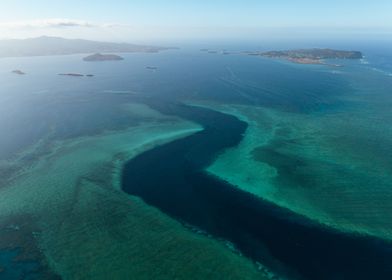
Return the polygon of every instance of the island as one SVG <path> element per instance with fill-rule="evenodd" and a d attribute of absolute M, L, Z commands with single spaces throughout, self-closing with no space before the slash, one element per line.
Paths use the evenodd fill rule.
<path fill-rule="evenodd" d="M 249 55 L 262 56 L 272 58 L 284 59 L 290 61 L 294 63 L 303 64 L 316 64 L 332 66 L 338 67 L 342 65 L 328 63 L 323 60 L 330 59 L 361 59 L 364 57 L 360 51 L 351 51 L 328 49 L 322 49 L 314 48 L 312 49 L 303 49 L 291 50 L 279 51 L 257 52 L 251 52 L 247 54 Z"/>
<path fill-rule="evenodd" d="M 155 71 L 159 68 L 158 67 L 152 66 L 147 66 L 146 69 Z"/>
<path fill-rule="evenodd" d="M 177 49 L 176 48 L 133 44 L 127 43 L 104 42 L 79 39 L 67 39 L 58 37 L 42 36 L 42 37 L 23 39 L 8 39 L 0 40 L 0 57 L 21 57 L 40 56 L 63 55 L 94 53 L 156 53 L 161 51 Z"/>
<path fill-rule="evenodd" d="M 84 57 L 83 60 L 89 62 L 94 62 L 111 61 L 117 61 L 124 60 L 124 58 L 120 56 L 112 54 L 107 54 L 95 53 L 95 54 Z"/>
<path fill-rule="evenodd" d="M 57 75 L 64 76 L 79 77 L 84 77 L 84 74 L 74 73 L 61 73 Z"/>
<path fill-rule="evenodd" d="M 12 73 L 20 75 L 25 75 L 26 73 L 20 70 L 13 70 Z"/>

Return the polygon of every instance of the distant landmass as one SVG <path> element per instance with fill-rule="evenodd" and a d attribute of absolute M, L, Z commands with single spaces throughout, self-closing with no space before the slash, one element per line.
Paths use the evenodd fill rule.
<path fill-rule="evenodd" d="M 124 58 L 120 56 L 112 54 L 107 54 L 95 53 L 97 54 L 90 55 L 86 57 L 83 58 L 83 60 L 88 62 L 103 61 L 115 61 L 124 60 Z"/>
<path fill-rule="evenodd" d="M 263 56 L 276 57 L 304 58 L 315 59 L 359 59 L 363 58 L 362 52 L 356 51 L 346 51 L 342 50 L 324 49 L 300 49 L 298 50 L 276 51 L 271 51 L 262 53 Z"/>
<path fill-rule="evenodd" d="M 135 52 L 150 53 L 154 53 L 165 50 L 172 49 L 172 48 L 153 46 L 138 45 L 126 43 L 120 43 L 102 42 L 78 39 L 67 39 L 56 37 L 43 36 L 38 38 L 24 39 L 0 40 L 0 57 L 12 57 L 35 56 L 64 55 L 88 53 L 130 53 Z"/>
<path fill-rule="evenodd" d="M 79 77 L 84 77 L 84 74 L 74 73 L 61 73 L 57 75 L 64 76 Z"/>
<path fill-rule="evenodd" d="M 86 74 L 74 73 L 61 73 L 57 75 L 62 76 L 78 77 L 94 77 L 94 75 L 92 74 L 88 74 L 84 75 Z"/>
<path fill-rule="evenodd" d="M 325 59 L 361 59 L 364 57 L 360 51 L 347 51 L 343 50 L 323 49 L 316 49 L 301 49 L 295 50 L 275 51 L 261 52 L 249 53 L 249 55 L 259 55 L 272 58 L 276 58 L 285 59 L 295 63 L 306 64 L 320 64 L 336 66 L 341 66 L 334 64 L 329 64 L 323 61 Z"/>
<path fill-rule="evenodd" d="M 13 70 L 12 73 L 20 75 L 25 75 L 26 73 L 20 70 Z"/>

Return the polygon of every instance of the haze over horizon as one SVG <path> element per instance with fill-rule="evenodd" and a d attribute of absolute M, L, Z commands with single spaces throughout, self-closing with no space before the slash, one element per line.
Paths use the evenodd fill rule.
<path fill-rule="evenodd" d="M 323 38 L 362 38 L 379 39 L 392 34 L 392 20 L 389 13 L 392 9 L 392 1 L 383 0 L 377 1 L 377 4 L 362 0 L 330 1 L 316 2 L 305 0 L 295 1 L 281 0 L 267 3 L 253 0 L 241 1 L 225 1 L 219 0 L 211 2 L 169 0 L 164 2 L 159 0 L 100 2 L 89 0 L 83 2 L 72 0 L 60 3 L 47 0 L 29 1 L 24 0 L 18 1 L 4 0 L 0 5 L 2 16 L 0 20 L 0 39 L 37 37 L 42 35 L 84 39 L 137 42 L 209 39 L 213 40 L 226 39 L 237 39 L 250 40 L 256 38 L 262 39 Z"/>

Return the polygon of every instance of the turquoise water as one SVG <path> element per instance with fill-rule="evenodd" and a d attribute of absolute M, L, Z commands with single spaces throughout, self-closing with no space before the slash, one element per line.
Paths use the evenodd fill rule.
<path fill-rule="evenodd" d="M 222 254 L 227 257 L 227 263 L 241 263 L 243 275 L 253 275 L 255 269 L 251 260 L 240 258 L 218 242 L 203 239 L 178 224 L 170 235 L 165 226 L 173 221 L 158 211 L 153 212 L 159 222 L 153 225 L 130 217 L 124 223 L 128 226 L 113 225 L 101 224 L 102 218 L 109 213 L 89 213 L 90 204 L 100 204 L 101 191 L 110 185 L 107 204 L 122 213 L 131 210 L 125 201 L 129 197 L 119 190 L 119 174 L 124 163 L 133 157 L 150 149 L 201 131 L 201 125 L 177 115 L 168 116 L 146 106 L 154 101 L 159 104 L 186 103 L 200 106 L 235 116 L 245 122 L 248 127 L 238 145 L 221 151 L 206 168 L 207 172 L 256 197 L 294 212 L 311 221 L 337 231 L 390 241 L 392 237 L 392 164 L 391 96 L 392 82 L 392 55 L 386 46 L 352 45 L 346 44 L 346 48 L 363 50 L 366 59 L 359 61 L 339 61 L 344 67 L 334 68 L 317 65 L 299 65 L 240 54 L 226 55 L 201 53 L 198 47 L 155 54 L 127 54 L 123 62 L 83 63 L 81 55 L 53 57 L 13 58 L 2 59 L 0 67 L 0 157 L 1 209 L 0 224 L 5 227 L 13 215 L 31 215 L 41 233 L 36 245 L 44 252 L 44 262 L 50 270 L 70 278 L 79 276 L 71 254 L 61 258 L 59 253 L 67 247 L 78 249 L 86 232 L 101 239 L 100 244 L 115 242 L 117 234 L 110 234 L 109 227 L 130 230 L 135 223 L 140 225 L 138 232 L 148 231 L 149 227 L 159 226 L 158 236 L 143 236 L 145 243 L 151 238 L 157 244 L 172 234 L 187 240 L 196 240 L 189 243 L 190 250 L 196 246 L 210 250 L 206 255 L 200 254 L 200 259 L 207 263 L 207 255 Z M 83 265 L 99 267 L 107 258 L 96 244 L 86 244 L 86 250 L 97 250 L 97 258 L 90 259 Z M 181 261 L 170 262 L 170 256 L 183 256 L 179 247 L 169 251 L 165 246 L 167 260 L 160 265 L 162 270 L 171 265 L 175 268 L 182 265 Z M 135 245 L 128 255 L 119 245 L 117 258 L 137 256 L 143 249 Z M 94 74 L 94 78 L 57 76 L 65 72 Z M 237 46 L 232 47 L 234 51 L 258 49 L 259 46 Z M 150 206 L 140 203 L 137 208 L 140 213 L 149 213 Z M 121 235 L 117 244 L 133 244 L 129 237 Z M 27 73 L 24 77 L 12 74 L 13 69 L 19 69 Z M 99 227 L 88 223 L 93 215 L 97 216 L 95 222 Z M 201 264 L 195 263 L 188 272 L 194 272 Z M 46 207 L 54 207 L 53 215 L 45 212 Z M 148 262 L 140 258 L 140 262 L 146 265 L 145 271 L 149 271 Z M 78 220 L 72 211 L 86 216 Z M 157 67 L 156 71 L 148 70 L 148 66 Z M 220 270 L 228 272 L 229 268 L 222 266 Z M 113 205 L 110 201 L 116 201 L 120 206 Z M 80 249 L 77 254 L 86 254 Z"/>

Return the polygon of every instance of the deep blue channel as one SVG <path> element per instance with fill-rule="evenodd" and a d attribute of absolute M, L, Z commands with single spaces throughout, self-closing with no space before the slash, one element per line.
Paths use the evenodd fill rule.
<path fill-rule="evenodd" d="M 392 243 L 374 238 L 341 233 L 318 224 L 287 210 L 256 197 L 206 173 L 204 169 L 225 149 L 237 145 L 241 140 L 248 125 L 232 116 L 207 109 L 180 104 L 149 100 L 148 105 L 166 114 L 179 116 L 202 125 L 204 130 L 188 137 L 157 147 L 138 156 L 127 163 L 123 172 L 123 191 L 142 198 L 145 202 L 158 208 L 163 212 L 180 221 L 202 229 L 218 238 L 222 238 L 231 242 L 247 257 L 265 264 L 277 272 L 294 278 L 315 279 L 392 279 Z"/>

